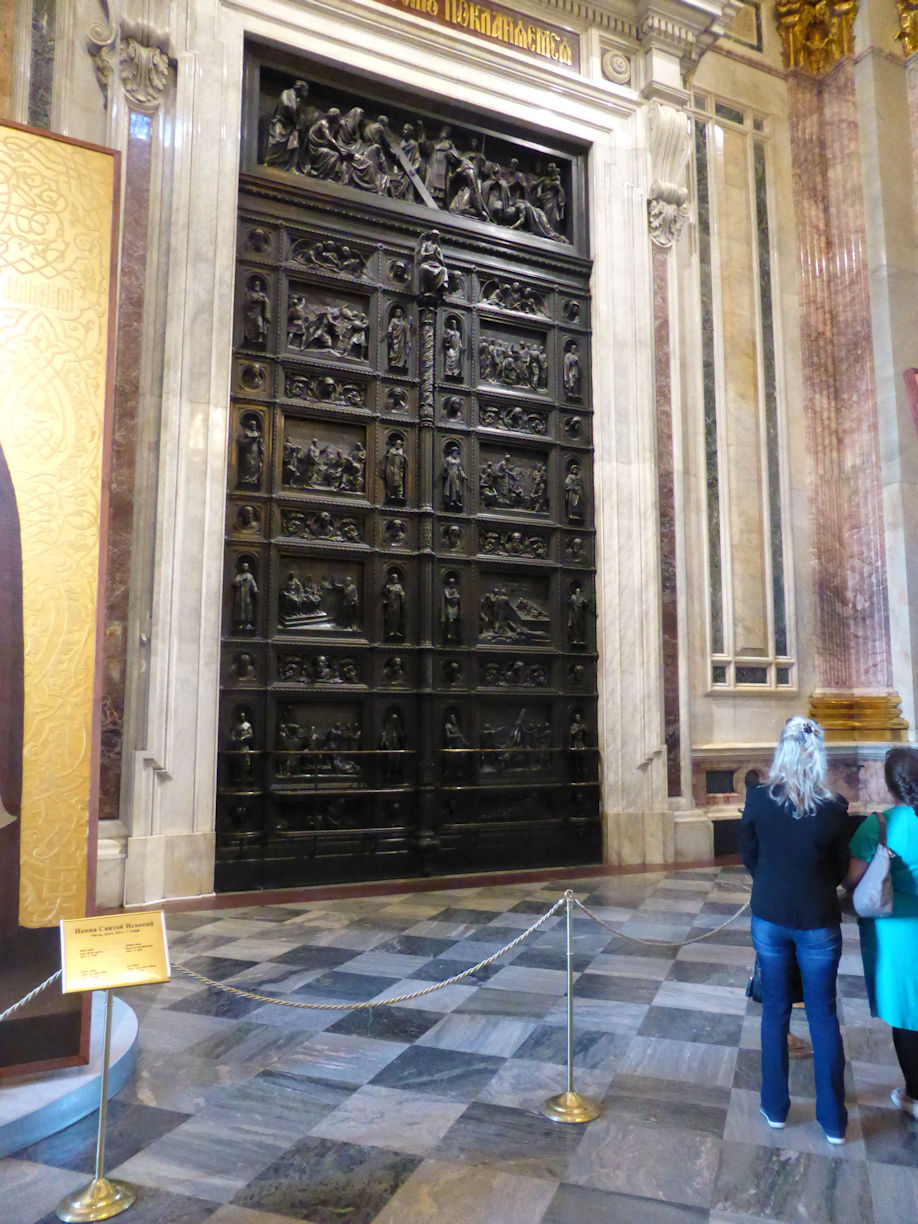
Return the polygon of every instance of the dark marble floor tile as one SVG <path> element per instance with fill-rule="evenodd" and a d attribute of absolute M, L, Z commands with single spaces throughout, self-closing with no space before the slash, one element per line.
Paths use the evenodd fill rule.
<path fill-rule="evenodd" d="M 558 1189 L 540 1224 L 706 1224 L 709 1214 L 707 1209 L 666 1203 L 655 1200 L 563 1183 Z"/>
<path fill-rule="evenodd" d="M 494 918 L 494 911 L 457 907 L 449 907 L 439 912 L 430 914 L 426 917 L 437 922 L 467 923 L 477 926 L 486 924 Z"/>
<path fill-rule="evenodd" d="M 752 966 L 737 966 L 717 963 L 713 962 L 695 961 L 676 961 L 667 975 L 667 980 L 698 984 L 740 987 L 746 988 Z"/>
<path fill-rule="evenodd" d="M 472 933 L 463 936 L 463 940 L 498 944 L 502 946 L 510 943 L 521 934 L 521 928 L 517 926 L 505 926 L 497 924 L 486 925 L 480 927 Z M 459 946 L 453 946 L 450 956 L 458 956 L 460 952 Z"/>
<path fill-rule="evenodd" d="M 222 991 L 217 988 L 207 987 L 169 1005 L 169 1010 L 207 1015 L 230 1019 L 239 1019 L 248 1015 L 253 1011 L 263 1006 L 262 1002 Z"/>
<path fill-rule="evenodd" d="M 353 958 L 355 954 L 353 950 L 333 947 L 316 946 L 306 943 L 272 958 L 275 963 L 295 966 L 301 969 L 332 969 Z"/>
<path fill-rule="evenodd" d="M 123 1217 L 132 1224 L 203 1224 L 212 1217 L 219 1205 L 213 1202 L 134 1184 L 137 1196 L 128 1210 L 131 1214 Z M 55 1211 L 39 1220 L 35 1224 L 60 1224 L 60 1220 Z"/>
<path fill-rule="evenodd" d="M 707 900 L 701 907 L 699 913 L 704 914 L 714 914 L 721 915 L 725 917 L 735 914 L 741 906 L 734 901 L 727 901 Z"/>
<path fill-rule="evenodd" d="M 904 1165 L 918 1169 L 918 1120 L 911 1119 L 901 1110 L 861 1106 L 860 1110 L 861 1128 L 867 1154 L 869 1160 L 892 1165 Z"/>
<path fill-rule="evenodd" d="M 562 969 L 566 971 L 567 965 L 566 955 L 563 949 L 542 949 L 536 948 L 529 950 L 525 948 L 513 961 L 514 965 L 535 968 Z M 573 973 L 582 973 L 594 959 L 595 953 L 574 953 L 571 959 Z"/>
<path fill-rule="evenodd" d="M 748 947 L 750 953 L 750 967 L 754 958 L 754 952 L 752 948 L 751 937 L 748 930 L 726 928 L 713 935 L 706 943 L 706 947 L 712 952 L 712 960 L 716 954 L 716 945 Z M 694 939 L 705 934 L 710 935 L 710 926 L 693 926 L 687 933 L 684 939 Z"/>
<path fill-rule="evenodd" d="M 580 1144 L 584 1131 L 584 1125 L 559 1125 L 535 1113 L 503 1106 L 475 1102 L 468 1107 L 431 1152 L 431 1156 L 441 1160 L 493 1167 L 521 1176 L 562 1179 L 569 1159 Z"/>
<path fill-rule="evenodd" d="M 671 1084 L 667 1081 L 638 1076 L 623 1075 L 615 1077 L 603 1100 L 603 1111 L 618 1122 L 654 1129 L 683 1130 L 722 1139 L 727 1116 L 729 1097 L 727 1090 L 696 1084 Z"/>
<path fill-rule="evenodd" d="M 455 940 L 409 935 L 399 935 L 376 946 L 373 951 L 380 952 L 390 952 L 429 957 L 437 957 L 455 944 Z"/>
<path fill-rule="evenodd" d="M 659 982 L 642 978 L 603 974 L 591 974 L 587 972 L 579 976 L 574 983 L 574 998 L 616 1001 L 650 1004 L 656 995 L 659 988 Z"/>
<path fill-rule="evenodd" d="M 426 981 L 443 981 L 462 972 L 470 967 L 470 961 L 449 956 L 440 956 L 430 960 L 413 971 L 413 976 Z M 502 968 L 499 962 L 478 970 L 462 979 L 463 983 L 471 985 L 482 984 L 489 980 Z M 517 959 L 514 964 L 519 963 Z"/>
<path fill-rule="evenodd" d="M 420 1158 L 402 1153 L 311 1137 L 295 1145 L 236 1194 L 232 1203 L 253 1210 L 307 1220 L 312 1224 L 369 1224 L 420 1163 Z"/>
<path fill-rule="evenodd" d="M 470 1101 L 480 1094 L 505 1061 L 502 1057 L 468 1053 L 433 1047 L 413 1046 L 401 1054 L 373 1078 L 370 1083 L 384 1087 L 401 1088 L 430 1093 L 452 1100 Z"/>
<path fill-rule="evenodd" d="M 712 1212 L 777 1221 L 786 1224 L 875 1224 L 866 1163 L 757 1146 L 724 1142 L 712 1202 Z"/>
<path fill-rule="evenodd" d="M 759 1091 L 761 1086 L 761 1055 L 759 1049 L 738 1049 L 733 1084 L 734 1088 Z M 807 1099 L 815 1098 L 815 1090 L 812 1063 L 812 1059 L 796 1059 L 789 1062 L 788 1086 L 792 1099 L 796 1097 Z"/>
<path fill-rule="evenodd" d="M 106 1167 L 112 1168 L 124 1162 L 146 1146 L 188 1120 L 188 1115 L 182 1112 L 111 1100 L 108 1105 L 105 1143 Z M 92 1174 L 95 1166 L 99 1111 L 95 1112 L 66 1128 L 15 1153 L 15 1158 L 55 1167 L 71 1169 Z"/>
<path fill-rule="evenodd" d="M 649 945 L 621 936 L 610 936 L 602 949 L 603 953 L 625 956 L 658 958 L 662 956 L 675 956 L 676 947 L 668 944 L 662 945 Z"/>
<path fill-rule="evenodd" d="M 328 1027 L 329 1032 L 388 1040 L 403 1043 L 412 1043 L 443 1019 L 443 1014 L 416 1009 L 388 1006 L 351 1011 Z"/>
<path fill-rule="evenodd" d="M 575 1026 L 574 1037 L 574 1065 L 586 1069 L 599 1069 L 615 1065 L 627 1048 L 631 1038 L 604 1032 L 582 1030 Z M 567 1064 L 567 1026 L 542 1024 L 537 1027 L 516 1051 L 514 1057 L 558 1064 Z"/>
<path fill-rule="evenodd" d="M 183 969 L 191 970 L 215 981 L 224 981 L 254 967 L 258 962 L 206 955 L 198 955 L 182 961 Z"/>
<path fill-rule="evenodd" d="M 691 1010 L 691 1009 L 651 1005 L 638 1031 L 639 1035 L 669 1038 L 720 1045 L 738 1045 L 742 1034 L 743 1018 L 738 1016 Z"/>
<path fill-rule="evenodd" d="M 865 983 L 862 975 L 839 974 L 837 980 L 837 991 L 840 997 L 848 999 L 866 999 L 867 995 Z"/>
<path fill-rule="evenodd" d="M 550 896 L 531 898 L 524 899 L 509 907 L 506 912 L 539 915 L 549 910 L 558 898 L 556 893 Z"/>
<path fill-rule="evenodd" d="M 294 1000 L 323 1003 L 354 1002 L 368 1002 L 381 993 L 389 990 L 401 979 L 393 977 L 360 973 L 350 973 L 345 970 L 334 969 L 324 974 L 305 985 L 291 995 Z"/>

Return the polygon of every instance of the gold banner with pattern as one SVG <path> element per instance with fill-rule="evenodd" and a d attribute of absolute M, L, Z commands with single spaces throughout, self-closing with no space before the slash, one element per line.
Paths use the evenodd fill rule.
<path fill-rule="evenodd" d="M 19 923 L 43 928 L 86 913 L 88 836 L 98 760 L 94 702 L 105 457 L 113 230 L 117 154 L 14 126 L 0 125 L 0 387 L 0 444 L 11 487 L 3 508 L 21 538 L 21 609 L 0 605 L 0 617 L 15 627 L 0 625 L 0 637 L 18 643 L 19 662 L 11 657 L 9 691 L 17 692 L 23 711 L 21 741 L 5 745 L 4 768 L 13 776 L 21 766 L 21 799 L 7 815 L 6 833 L 19 832 Z M 0 889 L 16 880 L 9 854 L 0 865 Z"/>

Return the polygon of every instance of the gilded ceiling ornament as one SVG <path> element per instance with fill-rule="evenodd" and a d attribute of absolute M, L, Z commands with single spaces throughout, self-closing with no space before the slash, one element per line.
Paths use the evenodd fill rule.
<path fill-rule="evenodd" d="M 784 64 L 789 69 L 800 69 L 814 76 L 823 74 L 843 57 L 852 54 L 854 49 L 853 25 L 857 10 L 857 0 L 817 0 L 816 4 L 805 0 L 775 0 L 776 20 L 782 43 Z"/>
<path fill-rule="evenodd" d="M 896 37 L 902 45 L 905 56 L 909 57 L 918 50 L 918 0 L 898 0 L 897 5 L 900 26 L 900 30 Z"/>

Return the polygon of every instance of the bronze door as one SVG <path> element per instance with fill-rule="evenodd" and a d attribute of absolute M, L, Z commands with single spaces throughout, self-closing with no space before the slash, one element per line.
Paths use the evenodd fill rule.
<path fill-rule="evenodd" d="M 480 215 L 483 183 L 499 177 L 483 163 L 476 179 L 455 155 L 459 136 L 479 149 L 482 129 L 469 121 L 450 130 L 451 153 L 439 178 L 436 140 L 427 140 L 415 167 L 359 113 L 347 143 L 331 102 L 353 100 L 354 84 L 308 76 L 309 109 L 297 116 L 294 74 L 253 53 L 247 67 L 248 134 L 240 196 L 224 582 L 216 887 L 225 890 L 592 862 L 601 859 L 598 777 L 588 262 L 577 242 L 582 158 L 548 149 L 565 171 L 566 237 L 540 231 L 563 222 L 535 191 L 538 146 L 520 144 L 522 159 L 508 159 L 512 136 L 492 134 L 491 147 L 517 169 L 502 171 L 508 201 L 514 172 L 545 205 Z M 387 99 L 388 110 L 417 120 L 418 103 Z M 509 223 L 524 216 L 528 232 Z"/>

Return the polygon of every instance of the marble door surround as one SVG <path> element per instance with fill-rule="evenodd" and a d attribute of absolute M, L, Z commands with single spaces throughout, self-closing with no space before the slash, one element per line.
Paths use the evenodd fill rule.
<path fill-rule="evenodd" d="M 146 295 L 133 335 L 140 335 L 140 388 L 133 391 L 135 405 L 156 402 L 157 411 L 135 413 L 134 553 L 128 635 L 127 663 L 121 798 L 124 898 L 128 904 L 206 893 L 212 888 L 219 623 L 243 49 L 247 37 L 281 43 L 294 52 L 547 129 L 590 147 L 589 196 L 596 337 L 593 360 L 597 387 L 596 470 L 598 548 L 598 636 L 604 672 L 599 694 L 607 858 L 613 862 L 666 861 L 674 855 L 674 829 L 667 783 L 659 631 L 661 599 L 652 334 L 652 264 L 647 205 L 657 171 L 648 155 L 649 110 L 684 102 L 683 71 L 713 39 L 733 5 L 670 4 L 665 20 L 648 6 L 637 21 L 584 7 L 576 23 L 587 62 L 581 76 L 419 21 L 406 14 L 356 2 L 347 8 L 322 2 L 227 3 L 199 0 L 169 27 L 168 4 L 112 5 L 109 29 L 94 34 L 95 63 L 108 92 L 111 137 L 147 175 L 132 186 L 147 198 L 147 235 L 167 234 L 168 246 L 147 251 Z M 101 887 L 117 894 L 121 867 L 116 836 L 109 864 L 100 856 Z M 612 72 L 628 83 L 605 78 L 598 65 L 611 46 L 618 53 Z M 159 375 L 156 357 L 157 335 L 164 335 Z"/>

